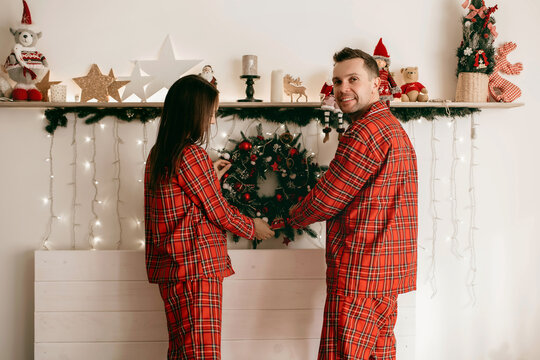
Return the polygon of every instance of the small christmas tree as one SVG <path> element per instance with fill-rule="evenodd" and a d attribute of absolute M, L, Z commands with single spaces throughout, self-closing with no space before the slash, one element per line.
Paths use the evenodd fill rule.
<path fill-rule="evenodd" d="M 495 64 L 495 51 L 493 43 L 497 35 L 495 28 L 495 20 L 491 14 L 497 10 L 498 6 L 490 7 L 486 7 L 484 0 L 465 0 L 462 7 L 469 10 L 467 15 L 463 17 L 462 21 L 463 31 L 463 39 L 457 51 L 458 62 L 457 71 L 457 75 L 462 72 L 470 72 L 483 73 L 487 75 L 492 74 Z"/>

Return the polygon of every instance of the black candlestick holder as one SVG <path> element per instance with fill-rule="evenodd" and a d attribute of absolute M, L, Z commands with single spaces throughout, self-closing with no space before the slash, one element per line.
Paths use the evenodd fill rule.
<path fill-rule="evenodd" d="M 241 75 L 240 78 L 245 79 L 246 79 L 246 98 L 237 100 L 239 102 L 262 102 L 262 100 L 258 99 L 253 98 L 254 92 L 254 87 L 253 89 L 254 80 L 252 79 L 258 79 L 261 77 L 257 75 Z"/>

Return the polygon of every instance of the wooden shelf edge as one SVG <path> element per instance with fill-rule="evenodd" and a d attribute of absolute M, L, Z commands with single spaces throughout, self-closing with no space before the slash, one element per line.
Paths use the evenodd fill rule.
<path fill-rule="evenodd" d="M 0 108 L 66 108 L 85 107 L 108 108 L 159 108 L 163 106 L 163 102 L 129 102 L 115 103 L 117 102 L 108 103 L 86 102 L 87 103 L 73 102 L 54 103 L 50 102 L 7 102 L 0 102 Z M 408 103 L 394 102 L 390 103 L 390 107 L 401 108 L 416 108 L 433 107 L 442 108 L 446 107 L 459 108 L 511 108 L 523 106 L 525 103 L 511 103 L 483 102 L 479 103 L 463 102 L 421 102 Z M 228 102 L 224 102 L 219 105 L 222 108 L 316 108 L 320 107 L 320 102 Z"/>

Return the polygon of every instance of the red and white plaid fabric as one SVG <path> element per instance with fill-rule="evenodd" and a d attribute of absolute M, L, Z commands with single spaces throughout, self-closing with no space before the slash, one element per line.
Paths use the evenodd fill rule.
<path fill-rule="evenodd" d="M 327 292 L 347 296 L 373 298 L 394 295 L 416 289 L 417 258 L 417 168 L 415 151 L 405 131 L 383 102 L 375 102 L 362 119 L 354 121 L 341 138 L 334 158 L 331 162 L 328 170 L 301 203 L 291 216 L 291 224 L 299 229 L 312 223 L 327 220 L 326 260 L 327 264 Z"/>
<path fill-rule="evenodd" d="M 159 284 L 160 293 L 164 302 L 169 336 L 168 360 L 221 360 L 221 330 L 222 308 L 222 279 L 211 278 L 205 279 L 182 281 L 177 283 Z M 156 359 L 161 357 L 156 354 Z"/>
<path fill-rule="evenodd" d="M 327 297 L 324 311 L 325 315 L 321 337 L 318 360 L 395 360 L 396 353 L 395 346 L 395 338 L 393 330 L 397 319 L 397 296 L 391 296 L 379 298 L 363 298 L 345 297 L 329 293 Z"/>
<path fill-rule="evenodd" d="M 181 280 L 214 277 L 223 278 L 234 273 L 227 251 L 226 230 L 250 240 L 254 237 L 254 225 L 252 219 L 243 215 L 234 207 L 228 204 L 222 194 L 220 185 L 211 160 L 205 150 L 196 145 L 189 145 L 184 150 L 177 167 L 177 174 L 170 183 L 162 182 L 154 194 L 149 190 L 150 170 L 150 156 L 147 162 L 145 177 L 145 216 L 146 264 L 149 281 L 153 283 L 177 282 Z"/>

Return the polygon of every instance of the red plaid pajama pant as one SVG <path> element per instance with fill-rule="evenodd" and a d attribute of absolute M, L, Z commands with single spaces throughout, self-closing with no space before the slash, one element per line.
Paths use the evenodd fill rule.
<path fill-rule="evenodd" d="M 324 312 L 324 318 L 318 360 L 395 360 L 396 353 L 395 346 L 395 338 L 393 330 L 397 319 L 397 296 L 393 296 L 377 298 L 362 298 L 346 297 L 334 294 L 327 294 Z"/>
<path fill-rule="evenodd" d="M 191 360 L 205 359 L 217 360 L 221 359 L 221 330 L 222 308 L 222 278 L 208 278 L 189 281 L 182 281 L 175 283 L 159 284 L 161 296 L 164 302 L 169 336 L 168 360 L 187 359 Z"/>

